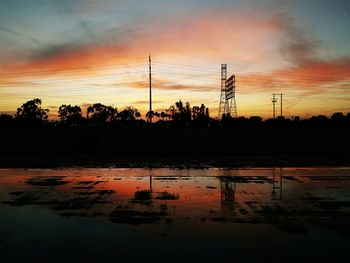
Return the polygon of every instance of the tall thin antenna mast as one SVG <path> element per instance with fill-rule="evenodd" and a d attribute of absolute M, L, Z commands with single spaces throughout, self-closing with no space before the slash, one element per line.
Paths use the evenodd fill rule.
<path fill-rule="evenodd" d="M 151 63 L 151 56 L 149 53 L 149 122 L 152 123 L 152 87 L 151 70 L 152 70 Z"/>

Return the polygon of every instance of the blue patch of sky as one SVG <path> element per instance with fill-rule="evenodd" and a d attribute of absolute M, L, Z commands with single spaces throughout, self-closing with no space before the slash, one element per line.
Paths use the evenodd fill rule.
<path fill-rule="evenodd" d="M 262 1 L 256 0 L 252 1 L 208 0 L 188 0 L 184 1 L 164 0 L 115 1 L 107 0 L 95 1 L 89 0 L 1 0 L 0 5 L 0 27 L 4 29 L 0 31 L 0 45 L 13 45 L 21 49 L 26 47 L 33 50 L 38 50 L 46 46 L 51 47 L 73 43 L 86 44 L 93 42 L 107 42 L 113 37 L 116 41 L 128 35 L 129 32 L 141 30 L 146 33 L 153 30 L 152 25 L 160 24 L 166 19 L 171 19 L 175 22 L 190 18 L 206 11 L 224 8 L 228 8 L 242 12 L 252 12 L 263 9 L 268 14 L 274 15 L 280 13 L 285 13 L 293 17 L 298 27 L 311 37 L 320 42 L 321 50 L 324 56 L 331 58 L 350 56 L 350 52 L 348 48 L 350 41 L 349 27 L 350 23 L 350 1 L 344 0 L 296 0 Z M 17 34 L 11 34 L 5 30 L 10 30 Z"/>

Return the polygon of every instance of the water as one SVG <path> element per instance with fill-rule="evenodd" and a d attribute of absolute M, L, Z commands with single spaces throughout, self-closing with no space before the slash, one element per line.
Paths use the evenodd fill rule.
<path fill-rule="evenodd" d="M 0 169 L 0 246 L 1 258 L 8 262 L 32 261 L 41 262 L 101 262 L 134 261 L 139 260 L 200 262 L 219 261 L 282 261 L 286 262 L 309 261 L 336 262 L 348 257 L 347 246 L 350 240 L 350 168 L 267 169 L 105 169 Z"/>

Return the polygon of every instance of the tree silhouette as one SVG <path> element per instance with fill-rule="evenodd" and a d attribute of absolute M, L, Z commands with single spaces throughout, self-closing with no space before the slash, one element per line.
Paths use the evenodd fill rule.
<path fill-rule="evenodd" d="M 262 118 L 259 116 L 252 116 L 249 118 L 250 126 L 256 128 L 262 125 Z"/>
<path fill-rule="evenodd" d="M 107 106 L 100 103 L 96 103 L 87 108 L 87 118 L 89 122 L 92 126 L 106 126 L 115 121 L 116 121 L 117 116 L 118 112 L 117 109 L 110 106 Z"/>
<path fill-rule="evenodd" d="M 317 116 L 313 116 L 309 119 L 305 121 L 306 125 L 311 128 L 325 128 L 330 126 L 330 119 L 326 117 L 328 116 L 323 115 L 319 115 Z"/>
<path fill-rule="evenodd" d="M 167 111 L 170 117 L 175 123 L 176 126 L 189 126 L 189 125 L 191 121 L 191 109 L 190 104 L 188 101 L 184 106 L 181 100 L 179 100 L 179 101 L 175 103 L 175 105 L 170 106 L 168 110 Z"/>
<path fill-rule="evenodd" d="M 337 121 L 341 121 L 345 119 L 345 115 L 341 112 L 336 112 L 332 114 L 331 119 L 332 120 Z"/>
<path fill-rule="evenodd" d="M 169 120 L 170 116 L 169 114 L 163 111 L 160 113 L 160 119 L 163 121 L 165 121 L 165 119 Z"/>
<path fill-rule="evenodd" d="M 346 124 L 346 116 L 341 112 L 336 112 L 331 116 L 331 120 L 334 126 L 338 127 L 345 126 Z"/>
<path fill-rule="evenodd" d="M 43 109 L 41 106 L 42 101 L 38 98 L 25 102 L 19 109 L 18 107 L 15 117 L 18 120 L 22 122 L 30 125 L 34 125 L 42 123 L 42 121 L 47 119 L 48 117 L 47 113 L 50 111 L 47 109 Z"/>
<path fill-rule="evenodd" d="M 223 127 L 229 127 L 233 125 L 233 119 L 229 113 L 225 114 L 227 113 L 223 113 L 220 120 L 220 125 Z"/>
<path fill-rule="evenodd" d="M 154 111 L 148 111 L 145 116 L 147 119 L 148 120 L 152 118 L 152 120 L 155 114 Z"/>
<path fill-rule="evenodd" d="M 322 115 L 313 116 L 307 119 L 302 119 L 298 116 L 293 116 L 290 118 L 280 117 L 263 120 L 260 116 L 242 117 L 234 118 L 229 114 L 223 114 L 221 119 L 214 119 L 209 117 L 209 109 L 203 104 L 191 107 L 189 102 L 184 104 L 180 99 L 164 111 L 160 112 L 151 111 L 146 113 L 147 118 L 154 118 L 155 128 L 159 127 L 166 128 L 186 127 L 207 128 L 221 128 L 266 129 L 290 129 L 349 129 L 350 127 L 350 113 L 335 112 L 329 117 Z M 60 125 L 68 127 L 84 127 L 86 123 L 96 127 L 115 127 L 120 126 L 129 127 L 145 127 L 145 121 L 140 119 L 142 114 L 135 108 L 130 106 L 125 108 L 119 113 L 116 108 L 99 103 L 95 103 L 87 108 L 86 120 L 82 115 L 82 110 L 79 106 L 62 104 L 58 110 L 58 115 L 60 119 Z M 14 118 L 10 115 L 6 114 L 0 114 L 0 128 L 15 127 L 23 125 L 35 126 L 39 124 L 42 127 L 57 126 L 57 121 L 46 122 L 42 125 L 44 120 L 48 120 L 48 114 L 49 110 L 42 108 L 40 99 L 37 98 L 26 102 L 19 108 L 18 108 Z"/>
<path fill-rule="evenodd" d="M 294 123 L 300 123 L 301 119 L 299 116 L 293 116 L 292 119 Z"/>
<path fill-rule="evenodd" d="M 127 107 L 122 111 L 118 113 L 118 117 L 122 122 L 129 121 L 134 121 L 140 118 L 141 116 L 140 112 L 135 108 L 128 106 L 130 107 Z"/>
<path fill-rule="evenodd" d="M 160 118 L 160 113 L 158 112 L 154 112 L 154 115 L 157 119 L 158 121 Z"/>
<path fill-rule="evenodd" d="M 208 126 L 209 120 L 210 119 L 209 114 L 209 109 L 203 104 L 200 105 L 202 106 L 193 106 L 192 109 L 192 119 L 194 126 L 199 127 L 204 127 Z"/>
<path fill-rule="evenodd" d="M 84 119 L 82 116 L 82 111 L 80 107 L 76 105 L 75 106 L 62 104 L 64 105 L 59 106 L 58 115 L 61 120 L 61 123 L 70 127 L 77 126 L 81 126 L 84 120 Z"/>
<path fill-rule="evenodd" d="M 153 118 L 152 119 L 155 117 L 158 119 L 156 120 L 159 120 L 161 116 L 161 114 L 157 112 L 152 111 L 148 111 L 145 116 L 146 116 L 147 119 Z"/>
<path fill-rule="evenodd" d="M 262 122 L 262 118 L 259 116 L 251 116 L 249 119 L 250 121 L 256 124 L 260 124 Z"/>

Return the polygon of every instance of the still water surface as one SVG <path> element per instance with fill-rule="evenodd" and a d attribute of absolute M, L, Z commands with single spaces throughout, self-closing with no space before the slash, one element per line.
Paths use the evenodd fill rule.
<path fill-rule="evenodd" d="M 307 261 L 335 262 L 348 259 L 350 235 L 350 168 L 330 168 L 210 169 L 107 169 L 72 168 L 68 169 L 0 169 L 0 253 L 5 262 L 19 262 L 23 260 L 41 262 L 116 262 L 148 260 L 157 261 L 183 261 L 187 262 L 232 261 L 288 262 Z"/>

